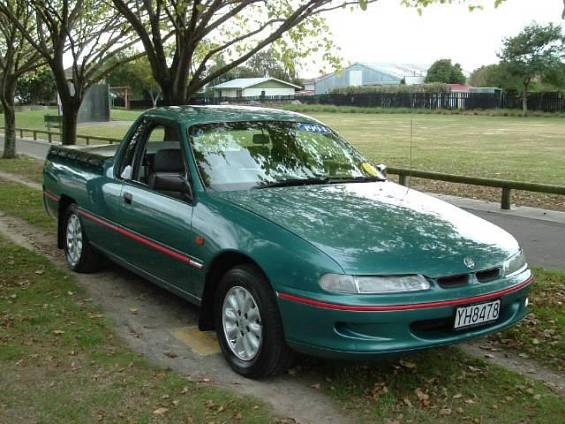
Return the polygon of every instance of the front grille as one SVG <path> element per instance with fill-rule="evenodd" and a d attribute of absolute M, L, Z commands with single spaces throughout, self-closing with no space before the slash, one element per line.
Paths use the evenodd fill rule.
<path fill-rule="evenodd" d="M 469 274 L 463 274 L 459 275 L 449 276 L 444 277 L 440 277 L 436 279 L 437 283 L 443 288 L 460 287 L 469 284 Z"/>
<path fill-rule="evenodd" d="M 443 276 L 435 278 L 435 280 L 439 286 L 446 289 L 460 287 L 464 286 L 470 283 L 473 274 L 479 283 L 485 283 L 496 280 L 500 277 L 501 273 L 501 267 L 494 267 L 487 269 L 478 271 L 465 274 L 461 274 L 448 276 Z"/>
<path fill-rule="evenodd" d="M 479 282 L 483 283 L 495 280 L 500 276 L 500 267 L 495 267 L 497 268 L 493 268 L 481 271 L 476 272 L 476 277 Z"/>

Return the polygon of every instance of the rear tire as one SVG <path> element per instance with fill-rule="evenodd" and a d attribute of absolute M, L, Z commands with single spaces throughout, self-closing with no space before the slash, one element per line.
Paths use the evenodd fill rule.
<path fill-rule="evenodd" d="M 285 371 L 291 363 L 293 354 L 285 341 L 282 324 L 275 297 L 270 285 L 261 272 L 251 265 L 242 265 L 231 269 L 221 279 L 215 298 L 214 313 L 215 327 L 223 354 L 232 369 L 243 376 L 251 378 L 260 378 L 279 374 Z"/>
<path fill-rule="evenodd" d="M 93 248 L 90 244 L 75 204 L 69 206 L 65 215 L 64 230 L 64 247 L 66 259 L 68 264 L 73 271 L 81 273 L 89 273 L 98 270 L 102 261 L 102 257 L 100 253 Z"/>

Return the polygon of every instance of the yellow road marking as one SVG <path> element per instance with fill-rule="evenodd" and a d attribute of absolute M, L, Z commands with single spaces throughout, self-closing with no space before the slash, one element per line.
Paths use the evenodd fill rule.
<path fill-rule="evenodd" d="M 200 355 L 210 355 L 219 353 L 220 349 L 215 332 L 211 331 L 204 332 L 199 330 L 197 327 L 187 327 L 173 330 L 172 334 L 178 339 L 187 345 L 196 353 Z"/>

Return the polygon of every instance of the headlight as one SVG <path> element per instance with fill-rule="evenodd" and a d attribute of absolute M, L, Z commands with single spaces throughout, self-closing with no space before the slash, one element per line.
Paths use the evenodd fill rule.
<path fill-rule="evenodd" d="M 430 288 L 430 284 L 423 276 L 419 275 L 385 276 L 356 276 L 336 274 L 326 274 L 321 277 L 320 283 L 321 288 L 327 291 L 335 293 L 362 294 L 379 294 L 409 292 L 427 290 Z"/>
<path fill-rule="evenodd" d="M 519 252 L 506 261 L 504 263 L 504 271 L 505 277 L 522 271 L 526 269 L 527 265 L 526 261 L 525 256 L 521 249 Z"/>

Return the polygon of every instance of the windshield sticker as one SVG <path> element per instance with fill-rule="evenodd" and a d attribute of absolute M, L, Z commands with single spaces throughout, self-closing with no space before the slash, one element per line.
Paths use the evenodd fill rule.
<path fill-rule="evenodd" d="M 374 166 L 367 162 L 364 162 L 362 165 L 363 169 L 369 174 L 372 176 L 379 176 L 379 172 L 377 170 Z"/>
<path fill-rule="evenodd" d="M 322 125 L 317 124 L 313 124 L 301 123 L 302 124 L 298 124 L 298 128 L 303 131 L 316 133 L 329 134 L 332 132 L 329 128 Z"/>

